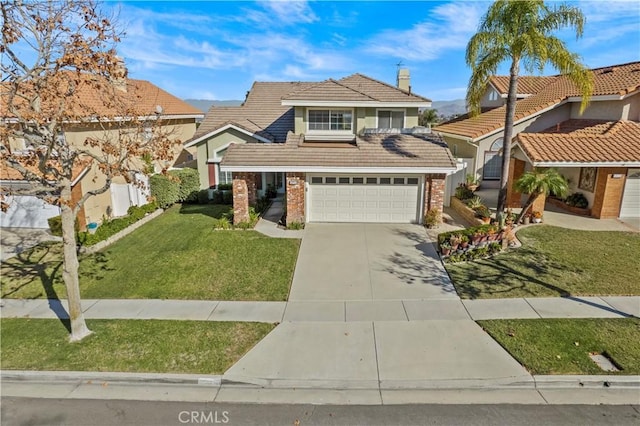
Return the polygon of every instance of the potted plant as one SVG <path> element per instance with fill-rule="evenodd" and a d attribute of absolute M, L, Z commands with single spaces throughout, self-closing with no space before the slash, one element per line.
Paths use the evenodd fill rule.
<path fill-rule="evenodd" d="M 450 236 L 449 243 L 453 251 L 457 250 L 461 242 L 461 236 L 458 234 L 453 234 Z"/>
<path fill-rule="evenodd" d="M 541 223 L 542 221 L 542 212 L 538 211 L 534 211 L 532 214 L 532 219 L 534 223 Z"/>
<path fill-rule="evenodd" d="M 479 218 L 483 220 L 484 223 L 489 223 L 491 218 L 491 213 L 489 209 L 485 206 L 483 206 L 475 210 L 476 214 Z"/>
<path fill-rule="evenodd" d="M 482 241 L 483 236 L 484 234 L 480 231 L 475 231 L 472 236 L 471 238 L 471 242 L 474 246 L 478 246 Z"/>
<path fill-rule="evenodd" d="M 452 247 L 451 246 L 448 242 L 442 242 L 444 243 L 440 244 L 440 251 L 443 257 L 444 256 L 448 256 L 451 252 Z"/>
<path fill-rule="evenodd" d="M 490 226 L 487 231 L 487 240 L 491 242 L 496 241 L 498 237 L 497 230 L 495 226 Z"/>
<path fill-rule="evenodd" d="M 468 247 L 469 243 L 469 238 L 468 236 L 463 234 L 463 235 L 460 236 L 460 246 L 462 249 L 466 249 Z"/>
<path fill-rule="evenodd" d="M 479 180 L 472 174 L 467 174 L 466 177 L 466 186 L 470 191 L 474 192 L 478 189 L 479 185 Z"/>
<path fill-rule="evenodd" d="M 530 224 L 531 216 L 529 213 L 526 213 L 523 217 L 523 223 L 524 225 L 528 225 Z"/>
<path fill-rule="evenodd" d="M 483 200 L 478 196 L 474 196 L 466 201 L 466 205 L 473 210 L 480 208 L 484 206 Z"/>

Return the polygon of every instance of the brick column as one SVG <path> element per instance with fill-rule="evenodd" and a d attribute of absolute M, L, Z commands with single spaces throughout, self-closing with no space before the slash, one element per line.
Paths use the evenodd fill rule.
<path fill-rule="evenodd" d="M 249 173 L 241 172 L 239 173 L 233 173 L 233 179 L 232 184 L 233 196 L 234 224 L 236 224 L 249 221 L 249 205 L 255 205 L 256 199 L 256 181 L 254 173 Z"/>
<path fill-rule="evenodd" d="M 521 202 L 521 193 L 514 190 L 515 182 L 524 174 L 526 162 L 512 157 L 509 166 L 509 174 L 507 186 L 507 208 L 518 208 L 522 207 Z"/>
<path fill-rule="evenodd" d="M 305 173 L 289 173 L 286 174 L 286 202 L 287 214 L 286 219 L 287 225 L 294 222 L 305 223 Z"/>
<path fill-rule="evenodd" d="M 445 183 L 446 175 L 442 174 L 426 174 L 425 177 L 424 210 L 423 216 L 431 209 L 438 209 L 442 214 L 444 205 Z"/>

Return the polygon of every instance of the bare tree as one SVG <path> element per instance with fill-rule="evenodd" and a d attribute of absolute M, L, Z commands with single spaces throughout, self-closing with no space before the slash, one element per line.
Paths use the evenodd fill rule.
<path fill-rule="evenodd" d="M 121 176 L 128 182 L 132 181 L 134 173 L 142 168 L 139 158 L 144 155 L 153 159 L 167 160 L 172 157 L 174 141 L 162 131 L 160 111 L 142 111 L 140 97 L 133 87 L 127 87 L 126 70 L 115 52 L 120 35 L 114 21 L 92 0 L 50 0 L 36 2 L 20 1 L 1 1 L 2 25 L 2 42 L 0 46 L 2 81 L 0 97 L 0 140 L 4 148 L 0 153 L 1 165 L 18 172 L 30 185 L 16 193 L 36 196 L 59 205 L 61 210 L 64 261 L 62 274 L 66 286 L 71 327 L 70 341 L 78 341 L 90 334 L 82 313 L 79 285 L 78 262 L 74 224 L 76 216 L 89 197 L 106 192 L 114 178 Z M 104 184 L 78 197 L 72 197 L 72 184 L 78 169 L 90 167 Z M 83 140 L 68 140 L 65 136 L 69 130 L 78 127 L 93 129 Z M 17 140 L 23 140 L 26 149 L 12 150 L 10 145 Z"/>

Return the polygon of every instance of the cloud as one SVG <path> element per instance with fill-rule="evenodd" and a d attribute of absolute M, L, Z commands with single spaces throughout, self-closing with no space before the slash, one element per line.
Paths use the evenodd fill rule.
<path fill-rule="evenodd" d="M 427 61 L 437 59 L 444 53 L 453 49 L 464 49 L 470 38 L 476 31 L 480 18 L 487 8 L 485 3 L 456 2 L 441 5 L 434 8 L 430 13 L 429 19 L 417 24 L 407 30 L 386 30 L 370 39 L 367 44 L 366 50 L 371 53 L 416 61 Z"/>
<path fill-rule="evenodd" d="M 309 5 L 306 1 L 293 1 L 287 0 L 285 1 L 264 1 L 259 3 L 269 12 L 273 14 L 275 19 L 279 22 L 290 24 L 311 23 L 315 22 L 319 19 L 311 9 Z"/>

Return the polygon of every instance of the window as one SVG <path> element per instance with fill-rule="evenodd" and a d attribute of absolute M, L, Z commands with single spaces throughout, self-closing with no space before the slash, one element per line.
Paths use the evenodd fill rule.
<path fill-rule="evenodd" d="M 349 184 L 350 182 L 350 178 L 348 177 L 339 177 L 339 181 L 338 179 L 339 184 Z"/>
<path fill-rule="evenodd" d="M 314 184 L 322 184 L 322 177 L 312 177 L 311 179 L 311 183 Z"/>
<path fill-rule="evenodd" d="M 308 126 L 309 130 L 319 130 L 342 131 L 348 131 L 352 130 L 352 121 L 353 115 L 351 110 L 317 110 L 309 110 L 308 116 L 309 120 Z"/>
<path fill-rule="evenodd" d="M 489 100 L 492 101 L 496 101 L 498 98 L 498 93 L 494 90 L 492 89 L 489 94 Z"/>
<path fill-rule="evenodd" d="M 219 177 L 218 184 L 231 184 L 232 182 L 232 172 L 226 171 L 220 171 L 219 173 Z"/>
<path fill-rule="evenodd" d="M 493 142 L 491 146 L 490 151 L 498 151 L 502 150 L 503 146 L 503 138 L 498 138 Z"/>
<path fill-rule="evenodd" d="M 355 184 L 363 184 L 364 180 L 362 177 L 355 177 L 353 178 L 352 179 L 352 183 Z"/>
<path fill-rule="evenodd" d="M 366 180 L 366 184 L 377 184 L 377 178 L 375 177 L 367 177 Z"/>
<path fill-rule="evenodd" d="M 336 178 L 334 177 L 326 177 L 325 179 L 325 183 L 328 184 L 335 184 L 336 182 Z"/>
<path fill-rule="evenodd" d="M 397 178 L 393 178 L 393 184 L 396 185 L 403 185 L 404 183 L 404 178 L 400 178 L 396 177 Z"/>
<path fill-rule="evenodd" d="M 378 113 L 378 129 L 391 128 L 404 128 L 404 111 L 380 110 Z"/>
<path fill-rule="evenodd" d="M 407 178 L 407 184 L 412 185 L 417 185 L 419 183 L 419 179 L 417 178 Z"/>
<path fill-rule="evenodd" d="M 391 178 L 382 178 L 381 176 L 380 180 L 380 184 L 390 184 L 391 182 Z"/>

